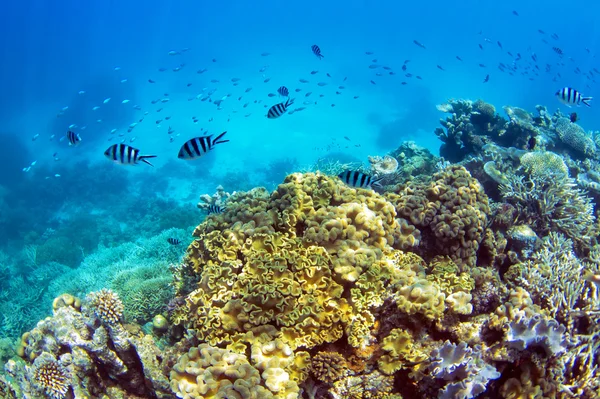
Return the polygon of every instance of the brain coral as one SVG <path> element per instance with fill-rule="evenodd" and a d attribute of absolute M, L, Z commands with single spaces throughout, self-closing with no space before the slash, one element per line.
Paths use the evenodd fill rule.
<path fill-rule="evenodd" d="M 573 149 L 585 155 L 594 155 L 596 152 L 596 147 L 595 143 L 580 126 L 575 123 L 571 122 L 569 118 L 561 117 L 556 122 L 554 126 L 559 137 L 562 142 Z"/>
<path fill-rule="evenodd" d="M 398 214 L 420 230 L 423 255 L 448 255 L 462 269 L 474 266 L 476 261 L 476 253 L 483 238 L 489 212 L 488 198 L 477 180 L 471 176 L 469 172 L 461 166 L 451 166 L 433 175 L 432 181 L 428 184 L 413 181 L 395 193 L 386 193 L 386 198 L 395 205 Z"/>

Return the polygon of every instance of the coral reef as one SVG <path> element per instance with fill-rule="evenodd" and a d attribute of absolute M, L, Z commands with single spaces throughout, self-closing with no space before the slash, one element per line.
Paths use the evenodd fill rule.
<path fill-rule="evenodd" d="M 155 398 L 172 398 L 167 378 L 163 375 L 159 364 L 163 356 L 150 336 L 129 333 L 120 322 L 119 311 L 123 311 L 115 294 L 107 290 L 90 294 L 80 310 L 72 306 L 61 306 L 54 310 L 54 315 L 39 322 L 36 328 L 24 334 L 19 352 L 23 360 L 10 360 L 5 367 L 8 375 L 15 381 L 12 385 L 19 397 L 40 398 L 47 396 L 55 398 L 78 397 L 95 397 L 103 392 L 112 397 L 127 395 Z"/>
<path fill-rule="evenodd" d="M 478 181 L 472 177 L 468 171 L 462 167 L 452 166 L 434 174 L 430 183 L 409 182 L 406 186 L 396 189 L 394 193 L 386 193 L 385 197 L 394 204 L 399 216 L 418 229 L 421 237 L 418 252 L 430 258 L 433 254 L 448 255 L 462 269 L 476 265 L 477 251 L 482 240 L 490 211 L 487 197 Z"/>

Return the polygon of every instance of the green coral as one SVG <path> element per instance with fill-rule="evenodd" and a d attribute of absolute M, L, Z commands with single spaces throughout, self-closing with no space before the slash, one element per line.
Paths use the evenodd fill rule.
<path fill-rule="evenodd" d="M 172 277 L 168 270 L 162 265 L 155 265 L 120 271 L 110 285 L 119 295 L 124 305 L 124 315 L 126 320 L 134 321 L 138 323 L 143 324 L 151 320 L 157 314 L 165 310 L 166 305 L 173 294 L 172 281 Z"/>
<path fill-rule="evenodd" d="M 397 328 L 390 331 L 390 333 L 383 339 L 382 348 L 387 353 L 378 360 L 379 370 L 385 374 L 390 375 L 403 368 L 403 367 L 410 368 L 427 360 L 430 356 L 425 351 L 416 344 L 410 332 Z"/>

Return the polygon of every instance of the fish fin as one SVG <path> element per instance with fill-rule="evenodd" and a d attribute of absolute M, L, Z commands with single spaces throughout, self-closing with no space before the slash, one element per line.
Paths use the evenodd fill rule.
<path fill-rule="evenodd" d="M 146 159 L 151 158 L 155 158 L 158 156 L 152 155 L 144 155 L 139 157 L 138 160 L 147 164 L 151 166 L 155 166 Z"/>
<path fill-rule="evenodd" d="M 286 108 L 293 104 L 294 104 L 295 99 L 293 98 L 289 98 L 289 96 L 285 104 L 285 106 Z"/>
<path fill-rule="evenodd" d="M 582 103 L 589 107 L 591 107 L 591 104 L 588 102 L 592 100 L 592 97 L 583 97 L 581 100 Z"/>
<path fill-rule="evenodd" d="M 212 141 L 212 145 L 218 144 L 221 143 L 229 142 L 229 140 L 219 140 L 228 132 L 226 131 L 222 133 L 213 140 Z"/>

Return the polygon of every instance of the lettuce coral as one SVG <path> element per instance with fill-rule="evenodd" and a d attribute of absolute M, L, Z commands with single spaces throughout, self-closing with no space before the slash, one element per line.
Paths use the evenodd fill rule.
<path fill-rule="evenodd" d="M 481 185 L 463 166 L 451 166 L 433 175 L 432 180 L 429 184 L 410 182 L 403 188 L 394 193 L 388 193 L 384 196 L 394 204 L 399 216 L 418 228 L 421 234 L 421 244 L 418 249 L 424 254 L 448 255 L 462 269 L 476 265 L 476 253 L 483 238 L 489 212 L 488 199 Z"/>

